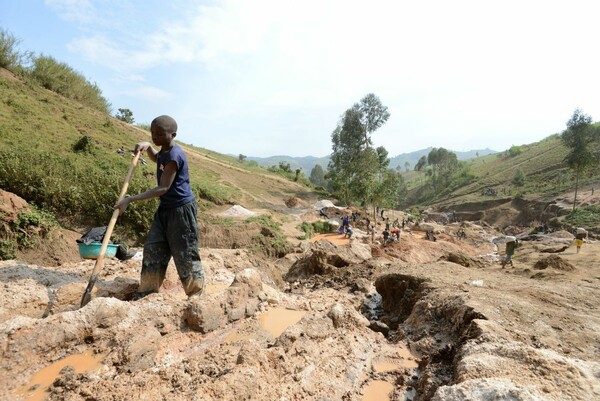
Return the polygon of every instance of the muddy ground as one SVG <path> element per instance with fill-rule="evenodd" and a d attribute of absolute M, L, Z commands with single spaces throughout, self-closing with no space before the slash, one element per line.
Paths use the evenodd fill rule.
<path fill-rule="evenodd" d="M 499 263 L 504 247 L 493 242 L 500 229 L 479 221 L 442 225 L 426 222 L 402 233 L 400 241 L 384 246 L 357 229 L 349 242 L 336 234 L 312 242 L 298 240 L 294 219 L 289 218 L 284 226 L 296 250 L 280 259 L 267 259 L 243 249 L 200 249 L 208 285 L 200 298 L 186 299 L 172 265 L 161 292 L 135 302 L 129 301 L 137 287 L 141 253 L 129 261 L 107 260 L 89 305 L 78 307 L 95 261 L 78 259 L 72 232 L 61 232 L 47 247 L 15 260 L 0 262 L 0 355 L 0 400 L 114 401 L 119 400 L 439 400 L 600 400 L 600 244 L 590 240 L 577 254 L 568 232 L 523 237 L 512 267 L 502 269 Z M 300 222 L 318 218 L 316 210 L 289 213 Z M 433 230 L 436 241 L 427 240 L 422 227 Z M 460 241 L 455 234 L 462 229 L 467 237 Z"/>

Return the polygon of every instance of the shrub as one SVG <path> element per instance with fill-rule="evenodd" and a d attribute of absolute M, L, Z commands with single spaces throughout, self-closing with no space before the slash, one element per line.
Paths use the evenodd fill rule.
<path fill-rule="evenodd" d="M 93 152 L 93 143 L 92 138 L 86 135 L 84 135 L 72 145 L 72 150 L 76 153 L 88 153 L 92 154 Z"/>
<path fill-rule="evenodd" d="M 520 187 L 524 186 L 526 181 L 526 177 L 521 168 L 517 169 L 513 177 L 512 182 L 514 186 Z"/>
<path fill-rule="evenodd" d="M 27 52 L 22 53 L 17 48 L 21 41 L 21 40 L 17 38 L 8 31 L 0 28 L 0 67 L 16 72 L 21 68 L 23 68 L 23 64 L 31 58 L 31 53 Z"/>
<path fill-rule="evenodd" d="M 52 57 L 42 55 L 33 58 L 33 64 L 30 73 L 33 79 L 45 88 L 66 97 L 77 101 L 83 104 L 107 114 L 110 114 L 110 103 L 103 97 L 100 89 L 95 83 L 91 83 L 80 74 L 64 63 L 59 62 Z"/>

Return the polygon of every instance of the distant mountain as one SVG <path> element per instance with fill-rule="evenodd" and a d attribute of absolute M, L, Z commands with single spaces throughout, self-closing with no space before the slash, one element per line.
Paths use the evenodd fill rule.
<path fill-rule="evenodd" d="M 299 157 L 294 157 L 282 155 L 263 158 L 248 156 L 246 160 L 251 160 L 255 161 L 260 165 L 266 167 L 279 165 L 280 162 L 287 162 L 293 170 L 301 168 L 305 175 L 309 176 L 312 169 L 316 164 L 320 164 L 325 171 L 330 160 L 330 156 L 318 157 L 311 156 Z M 404 153 L 390 158 L 390 168 L 396 169 L 399 165 L 402 170 L 405 170 L 406 161 L 410 163 L 409 169 L 413 169 L 420 157 L 428 155 L 433 148 L 429 148 L 423 149 L 408 153 Z M 465 160 L 481 156 L 497 153 L 496 151 L 487 148 L 482 150 L 473 150 L 462 152 L 453 151 L 459 160 Z"/>

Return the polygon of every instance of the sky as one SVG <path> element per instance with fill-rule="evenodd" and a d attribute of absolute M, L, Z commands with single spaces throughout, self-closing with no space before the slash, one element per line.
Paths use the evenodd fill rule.
<path fill-rule="evenodd" d="M 473 0 L 371 1 L 336 0 L 0 0 L 0 27 L 21 40 L 18 49 L 51 56 L 67 64 L 100 87 L 116 113 L 119 108 L 131 109 L 136 123 L 149 123 L 158 115 L 167 114 L 177 119 L 179 141 L 227 154 L 263 157 L 278 155 L 323 157 L 331 153 L 331 135 L 344 112 L 368 93 L 374 93 L 391 112 L 387 123 L 371 135 L 375 146 L 385 146 L 391 157 L 433 146 L 458 151 L 488 148 L 499 151 L 534 142 L 561 131 L 577 107 L 598 122 L 600 118 L 600 60 L 598 22 L 600 0 L 513 0 L 493 1 Z"/>

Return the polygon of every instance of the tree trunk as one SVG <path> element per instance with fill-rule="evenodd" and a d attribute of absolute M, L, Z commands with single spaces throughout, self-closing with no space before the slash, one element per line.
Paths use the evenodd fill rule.
<path fill-rule="evenodd" d="M 578 189 L 579 173 L 579 168 L 576 172 L 576 182 L 574 198 L 574 202 L 572 211 L 574 212 L 576 208 L 577 196 Z"/>

